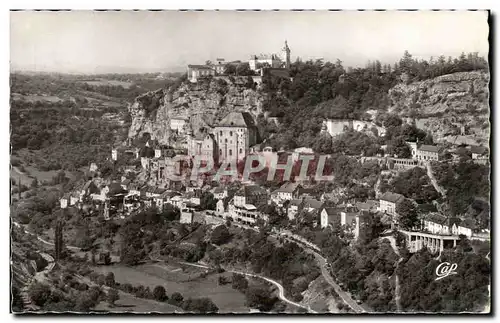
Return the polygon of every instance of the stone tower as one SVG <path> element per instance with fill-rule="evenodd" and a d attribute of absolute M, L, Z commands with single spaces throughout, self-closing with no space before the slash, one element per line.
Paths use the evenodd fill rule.
<path fill-rule="evenodd" d="M 283 48 L 282 49 L 282 59 L 285 64 L 285 66 L 284 67 L 288 69 L 290 68 L 291 61 L 290 60 L 290 52 L 291 52 L 289 47 L 288 46 L 287 42 L 285 39 L 285 44 Z"/>

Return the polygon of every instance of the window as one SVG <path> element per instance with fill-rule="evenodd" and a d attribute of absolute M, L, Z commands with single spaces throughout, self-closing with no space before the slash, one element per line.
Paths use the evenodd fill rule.
<path fill-rule="evenodd" d="M 225 143 L 229 142 L 228 141 L 227 137 L 225 140 Z"/>
<path fill-rule="evenodd" d="M 229 149 L 229 156 L 232 156 L 232 149 Z"/>
<path fill-rule="evenodd" d="M 239 149 L 240 154 L 242 154 L 242 148 Z"/>
<path fill-rule="evenodd" d="M 231 137 L 233 134 L 233 132 L 231 130 L 229 134 Z"/>
<path fill-rule="evenodd" d="M 220 136 L 224 135 L 223 134 L 222 130 L 221 132 L 220 130 Z"/>
<path fill-rule="evenodd" d="M 219 154 L 220 155 L 222 156 L 222 149 L 220 149 Z"/>

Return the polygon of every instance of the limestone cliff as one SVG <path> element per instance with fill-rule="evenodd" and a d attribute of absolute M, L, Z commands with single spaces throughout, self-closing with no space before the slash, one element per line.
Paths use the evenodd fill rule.
<path fill-rule="evenodd" d="M 435 141 L 447 141 L 452 142 L 456 140 L 457 136 L 472 142 L 488 144 L 490 134 L 489 113 L 489 73 L 474 70 L 472 72 L 462 72 L 439 76 L 435 78 L 408 84 L 400 83 L 389 90 L 389 97 L 391 104 L 389 111 L 397 113 L 404 117 L 414 119 L 418 127 L 432 132 Z"/>
<path fill-rule="evenodd" d="M 202 126 L 215 124 L 231 111 L 248 111 L 255 117 L 262 112 L 263 95 L 252 82 L 248 82 L 247 78 L 220 78 L 204 80 L 194 84 L 186 82 L 178 86 L 146 93 L 136 98 L 134 102 L 128 107 L 131 118 L 131 125 L 129 129 L 128 138 L 135 138 L 145 133 L 149 133 L 153 139 L 157 139 L 162 144 L 171 144 L 174 135 L 170 128 L 170 120 L 175 117 L 183 117 L 189 119 L 188 124 L 196 136 Z"/>

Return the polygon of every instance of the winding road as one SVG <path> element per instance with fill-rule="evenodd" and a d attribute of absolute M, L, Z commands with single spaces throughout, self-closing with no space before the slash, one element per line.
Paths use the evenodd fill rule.
<path fill-rule="evenodd" d="M 251 273 L 244 272 L 240 271 L 227 269 L 227 272 L 239 274 L 250 277 L 262 279 L 274 285 L 278 288 L 278 295 L 279 299 L 289 304 L 306 310 L 310 313 L 317 314 L 317 312 L 308 307 L 306 307 L 298 303 L 292 301 L 286 298 L 285 293 L 284 287 L 278 282 L 274 280 L 267 277 Z M 181 264 L 186 265 L 207 269 L 213 269 L 212 267 L 205 265 L 189 263 L 185 262 L 181 262 Z"/>
<path fill-rule="evenodd" d="M 397 247 L 395 239 L 393 236 L 388 236 L 383 238 L 389 240 L 391 246 L 396 254 L 400 257 L 396 265 L 396 267 L 394 271 L 395 279 L 395 293 L 394 297 L 395 297 L 396 308 L 397 312 L 401 312 L 402 311 L 400 302 L 401 296 L 399 280 L 399 276 L 397 275 L 397 271 L 400 263 L 404 260 L 401 256 L 398 248 Z"/>
<path fill-rule="evenodd" d="M 295 242 L 299 241 L 299 245 L 303 247 L 305 251 L 314 255 L 323 275 L 324 279 L 333 287 L 335 291 L 343 301 L 346 304 L 356 313 L 363 313 L 370 312 L 358 304 L 355 300 L 337 284 L 329 271 L 327 259 L 318 252 L 319 249 L 320 248 L 310 242 L 305 240 L 304 238 L 288 232 L 281 232 L 280 235 Z"/>
<path fill-rule="evenodd" d="M 427 171 L 427 174 L 430 179 L 433 186 L 436 190 L 438 192 L 442 195 L 443 198 L 447 197 L 446 196 L 446 192 L 438 183 L 436 179 L 433 174 L 432 167 L 430 162 L 425 162 L 426 167 Z"/>

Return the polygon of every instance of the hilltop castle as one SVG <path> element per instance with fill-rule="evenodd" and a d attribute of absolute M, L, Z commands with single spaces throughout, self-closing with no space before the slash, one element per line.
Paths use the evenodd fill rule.
<path fill-rule="evenodd" d="M 248 61 L 249 66 L 252 71 L 258 72 L 263 76 L 265 69 L 282 70 L 286 71 L 290 68 L 291 62 L 290 55 L 291 51 L 285 39 L 284 47 L 281 50 L 279 54 L 266 54 L 252 55 Z M 203 65 L 187 65 L 187 71 L 188 79 L 192 82 L 196 82 L 200 78 L 212 76 L 225 75 L 226 67 L 229 65 L 237 65 L 243 63 L 240 61 L 227 62 L 222 58 L 217 58 L 216 63 L 211 63 Z"/>

